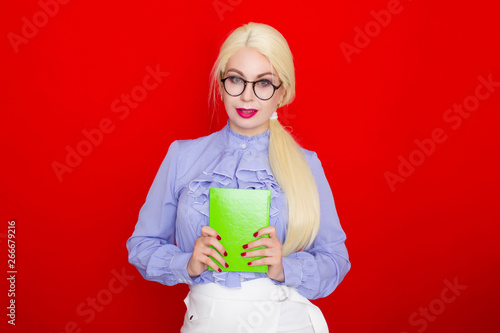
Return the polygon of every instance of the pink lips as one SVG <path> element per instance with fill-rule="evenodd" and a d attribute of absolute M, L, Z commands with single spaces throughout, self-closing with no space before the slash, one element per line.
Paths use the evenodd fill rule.
<path fill-rule="evenodd" d="M 257 112 L 259 110 L 253 109 L 237 108 L 236 110 L 240 117 L 245 118 L 250 118 L 254 116 Z"/>

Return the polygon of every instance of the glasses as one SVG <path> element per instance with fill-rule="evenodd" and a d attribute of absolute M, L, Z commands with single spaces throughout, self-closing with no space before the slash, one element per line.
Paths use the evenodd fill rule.
<path fill-rule="evenodd" d="M 235 76 L 230 76 L 220 80 L 223 84 L 225 91 L 231 96 L 235 97 L 241 95 L 245 91 L 247 83 L 252 83 L 254 93 L 256 97 L 262 100 L 268 100 L 273 97 L 275 92 L 282 84 L 276 86 L 266 79 L 255 81 L 248 81 L 239 77 Z"/>

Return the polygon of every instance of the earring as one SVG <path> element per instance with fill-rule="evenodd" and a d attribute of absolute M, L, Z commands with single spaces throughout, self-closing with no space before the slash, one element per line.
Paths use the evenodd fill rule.
<path fill-rule="evenodd" d="M 277 108 L 280 108 L 281 107 L 281 103 L 278 103 Z"/>
<path fill-rule="evenodd" d="M 223 97 L 221 95 L 221 101 L 223 101 Z"/>

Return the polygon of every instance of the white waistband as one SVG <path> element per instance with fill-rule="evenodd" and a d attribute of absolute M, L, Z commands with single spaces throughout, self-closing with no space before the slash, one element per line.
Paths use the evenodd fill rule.
<path fill-rule="evenodd" d="M 309 305 L 307 307 L 311 321 L 314 327 L 315 332 L 319 333 L 328 332 L 328 328 L 323 315 L 320 309 L 303 296 L 299 294 L 295 288 L 284 285 L 275 284 L 270 278 L 261 278 L 243 282 L 241 288 L 226 288 L 215 283 L 199 284 L 190 286 L 191 292 L 201 294 L 218 299 L 245 301 L 275 301 L 280 302 L 287 301 L 296 302 Z"/>
<path fill-rule="evenodd" d="M 289 298 L 294 294 L 298 295 L 300 297 L 294 296 L 296 302 L 299 298 L 303 298 L 306 302 L 310 302 L 298 293 L 295 288 L 284 285 L 275 284 L 270 278 L 259 278 L 253 280 L 242 282 L 241 288 L 227 288 L 215 283 L 199 284 L 190 286 L 191 291 L 203 294 L 211 297 L 232 300 L 266 301 L 283 301 Z"/>

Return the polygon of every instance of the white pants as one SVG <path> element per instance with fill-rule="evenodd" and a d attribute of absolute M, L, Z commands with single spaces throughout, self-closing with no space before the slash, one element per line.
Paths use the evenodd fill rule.
<path fill-rule="evenodd" d="M 226 288 L 214 283 L 203 284 L 190 286 L 190 291 L 184 301 L 187 307 L 183 325 L 180 333 L 216 332 L 245 333 L 271 333 L 282 332 L 305 333 L 323 333 L 328 332 L 328 327 L 320 309 L 298 293 L 296 289 L 282 285 L 278 285 L 268 278 L 261 278 L 241 283 L 243 288 Z"/>

